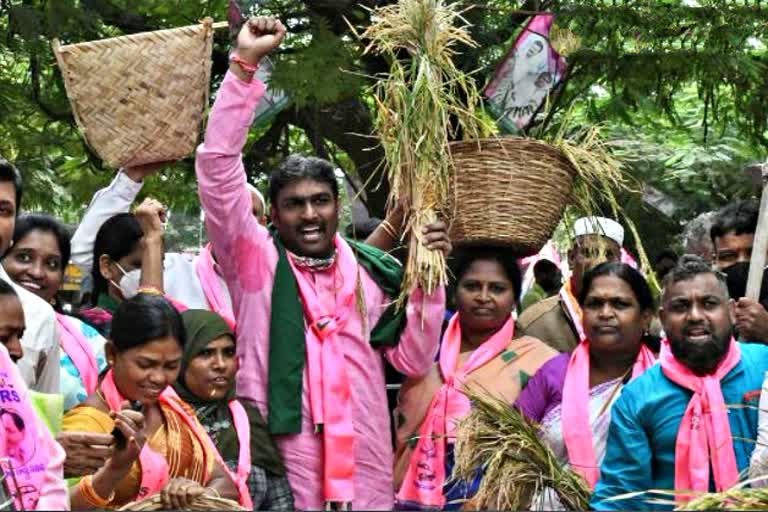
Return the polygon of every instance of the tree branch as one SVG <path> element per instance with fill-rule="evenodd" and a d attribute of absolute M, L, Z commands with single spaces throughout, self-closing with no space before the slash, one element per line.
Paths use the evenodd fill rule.
<path fill-rule="evenodd" d="M 157 30 L 158 27 L 149 23 L 145 18 L 135 13 L 125 10 L 114 5 L 107 0 L 81 0 L 81 4 L 85 9 L 90 10 L 97 14 L 105 23 L 119 28 L 124 32 L 129 34 L 133 33 Z"/>
<path fill-rule="evenodd" d="M 30 60 L 29 71 L 31 79 L 31 98 L 42 111 L 51 119 L 55 121 L 62 121 L 75 126 L 73 115 L 69 112 L 57 112 L 45 104 L 41 97 L 40 65 L 37 53 L 33 50 L 30 56 Z"/>
<path fill-rule="evenodd" d="M 290 109 L 286 109 L 277 114 L 270 127 L 261 137 L 252 143 L 248 150 L 244 155 L 244 166 L 249 177 L 256 177 L 259 169 L 265 167 L 266 157 L 276 154 L 280 144 L 280 140 L 283 132 L 293 117 L 293 111 Z"/>

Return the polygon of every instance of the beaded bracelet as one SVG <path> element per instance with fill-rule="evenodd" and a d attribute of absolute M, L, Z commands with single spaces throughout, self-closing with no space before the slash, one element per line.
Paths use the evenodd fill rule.
<path fill-rule="evenodd" d="M 230 62 L 233 62 L 239 65 L 244 72 L 251 74 L 255 74 L 257 70 L 258 66 L 253 64 L 249 63 L 243 59 L 236 53 L 232 53 L 229 58 Z"/>

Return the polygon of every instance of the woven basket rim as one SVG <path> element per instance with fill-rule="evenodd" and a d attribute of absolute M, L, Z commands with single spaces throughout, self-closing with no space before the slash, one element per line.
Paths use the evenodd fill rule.
<path fill-rule="evenodd" d="M 54 39 L 52 45 L 78 129 L 85 143 L 111 167 L 138 165 L 149 162 L 177 160 L 189 156 L 199 140 L 199 127 L 208 104 L 213 36 L 215 29 L 227 27 L 227 22 L 214 23 L 208 16 L 195 25 L 145 32 L 62 46 L 59 40 Z M 177 70 L 189 79 L 182 83 L 195 85 L 178 86 L 173 94 L 132 94 L 129 102 L 121 101 L 121 108 L 109 109 L 110 115 L 93 117 L 94 110 L 114 101 L 123 94 L 93 94 L 94 80 L 87 78 L 94 75 L 83 72 L 83 65 L 96 59 L 108 78 L 100 80 L 108 90 L 110 84 L 119 84 L 122 90 L 128 84 L 146 78 L 128 69 L 121 82 L 115 76 L 115 66 L 124 63 L 140 62 L 131 55 L 148 52 L 150 56 L 149 60 L 142 58 L 141 62 L 152 62 L 154 58 L 165 67 L 172 57 Z M 124 115 L 125 105 L 140 105 L 136 108 L 144 108 L 150 101 L 156 101 L 157 114 L 141 111 L 144 118 L 165 123 L 169 118 L 162 113 L 175 105 L 190 122 L 183 125 L 169 121 L 168 135 L 144 140 L 126 136 L 126 130 L 141 129 L 134 124 L 113 124 L 124 128 L 117 130 L 117 135 L 109 140 L 104 137 L 104 122 Z M 173 144 L 160 145 L 164 137 L 170 137 L 177 132 L 184 133 L 177 147 Z M 121 57 L 118 62 L 100 58 L 115 50 Z M 193 48 L 193 53 L 175 54 L 182 47 Z M 194 142 L 192 138 L 191 122 L 197 127 Z M 183 93 L 185 99 L 183 106 L 177 102 Z M 149 89 L 141 85 L 136 91 Z M 161 126 L 150 122 L 144 126 Z M 198 112 L 198 89 L 200 103 Z"/>
<path fill-rule="evenodd" d="M 529 144 L 549 153 L 561 160 L 568 172 L 575 178 L 578 174 L 578 170 L 563 151 L 551 144 L 540 139 L 510 135 L 499 136 L 463 141 L 453 141 L 448 144 L 448 148 L 451 153 L 466 159 L 469 155 L 488 151 L 501 152 L 506 152 L 505 146 L 519 144 Z M 452 171 L 452 176 L 454 180 L 458 179 L 458 173 Z M 454 170 L 456 166 L 454 163 Z"/>
<path fill-rule="evenodd" d="M 455 246 L 499 246 L 511 248 L 521 257 L 537 253 L 552 233 L 562 216 L 562 211 L 569 200 L 578 171 L 566 154 L 559 148 L 542 140 L 516 136 L 500 136 L 488 138 L 453 142 L 448 146 L 453 159 L 451 182 L 452 186 L 449 211 L 450 225 L 449 230 Z M 484 190 L 482 201 L 477 195 L 478 190 Z M 547 193 L 548 199 L 537 197 L 540 193 Z M 499 212 L 500 217 L 491 216 L 491 212 Z M 537 219 L 530 219 L 535 214 Z"/>
<path fill-rule="evenodd" d="M 142 43 L 147 39 L 173 35 L 183 32 L 196 31 L 203 29 L 214 30 L 227 27 L 229 22 L 214 22 L 212 18 L 206 17 L 197 24 L 165 29 L 128 34 L 102 39 L 62 45 L 58 38 L 53 40 L 55 52 L 66 53 L 76 49 L 78 50 L 99 49 L 110 46 Z"/>
<path fill-rule="evenodd" d="M 193 501 L 199 506 L 205 506 L 205 508 L 198 508 L 193 510 L 247 510 L 236 501 L 221 497 L 207 496 L 202 496 Z M 118 508 L 117 510 L 135 510 L 137 507 L 143 510 L 165 510 L 161 508 L 143 508 L 148 505 L 162 505 L 162 500 L 159 494 L 155 494 L 149 497 L 132 501 Z M 208 506 L 215 506 L 215 508 L 208 508 Z"/>

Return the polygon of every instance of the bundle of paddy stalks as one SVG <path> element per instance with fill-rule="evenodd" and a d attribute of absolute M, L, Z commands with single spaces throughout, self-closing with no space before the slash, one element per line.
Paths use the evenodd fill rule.
<path fill-rule="evenodd" d="M 403 236 L 410 236 L 408 260 L 401 300 L 418 284 L 428 294 L 447 281 L 445 259 L 440 252 L 426 250 L 422 242 L 422 228 L 437 219 L 437 214 L 447 204 L 452 166 L 448 143 L 460 134 L 465 139 L 478 139 L 494 131 L 493 123 L 478 117 L 480 97 L 473 78 L 457 68 L 452 60 L 460 46 L 476 47 L 467 30 L 468 26 L 456 4 L 450 4 L 442 0 L 401 0 L 395 4 L 372 10 L 372 24 L 358 37 L 369 42 L 365 52 L 379 54 L 388 60 L 390 67 L 388 74 L 379 77 L 374 90 L 377 107 L 375 126 L 385 153 L 385 161 L 390 189 L 390 205 L 398 204 L 408 214 Z"/>
<path fill-rule="evenodd" d="M 554 492 L 561 504 L 568 510 L 585 510 L 589 508 L 590 489 L 584 479 L 559 461 L 552 451 L 540 438 L 539 427 L 506 402 L 476 389 L 470 389 L 467 393 L 473 405 L 472 412 L 458 425 L 455 449 L 456 461 L 453 477 L 472 481 L 477 468 L 482 468 L 483 475 L 478 492 L 463 508 L 473 510 L 526 510 L 531 508 L 533 500 L 547 492 Z"/>
<path fill-rule="evenodd" d="M 564 221 L 568 228 L 570 219 L 575 217 L 607 214 L 626 225 L 633 237 L 640 261 L 640 265 L 653 289 L 660 292 L 660 287 L 634 222 L 626 213 L 616 196 L 622 193 L 639 194 L 639 188 L 628 173 L 624 172 L 624 166 L 615 156 L 601 135 L 600 126 L 595 125 L 574 130 L 568 128 L 575 123 L 570 110 L 558 129 L 552 133 L 541 136 L 545 141 L 562 152 L 576 170 L 571 205 L 565 212 Z"/>
<path fill-rule="evenodd" d="M 657 497 L 645 500 L 650 503 L 667 504 L 677 504 L 676 510 L 768 510 L 768 487 L 749 487 L 759 481 L 761 486 L 765 486 L 768 474 L 740 482 L 729 489 L 715 493 L 691 492 L 664 490 L 655 490 L 645 493 Z"/>
<path fill-rule="evenodd" d="M 751 488 L 740 486 L 720 493 L 708 493 L 698 497 L 677 508 L 677 510 L 764 510 L 768 509 L 768 488 Z"/>

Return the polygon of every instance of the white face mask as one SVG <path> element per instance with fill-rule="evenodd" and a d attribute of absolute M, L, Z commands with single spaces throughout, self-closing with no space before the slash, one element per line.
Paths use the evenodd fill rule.
<path fill-rule="evenodd" d="M 127 272 L 116 262 L 115 263 L 118 269 L 122 272 L 123 276 L 118 283 L 110 281 L 113 285 L 120 289 L 124 299 L 128 300 L 136 296 L 140 287 L 141 269 L 137 269 Z"/>

